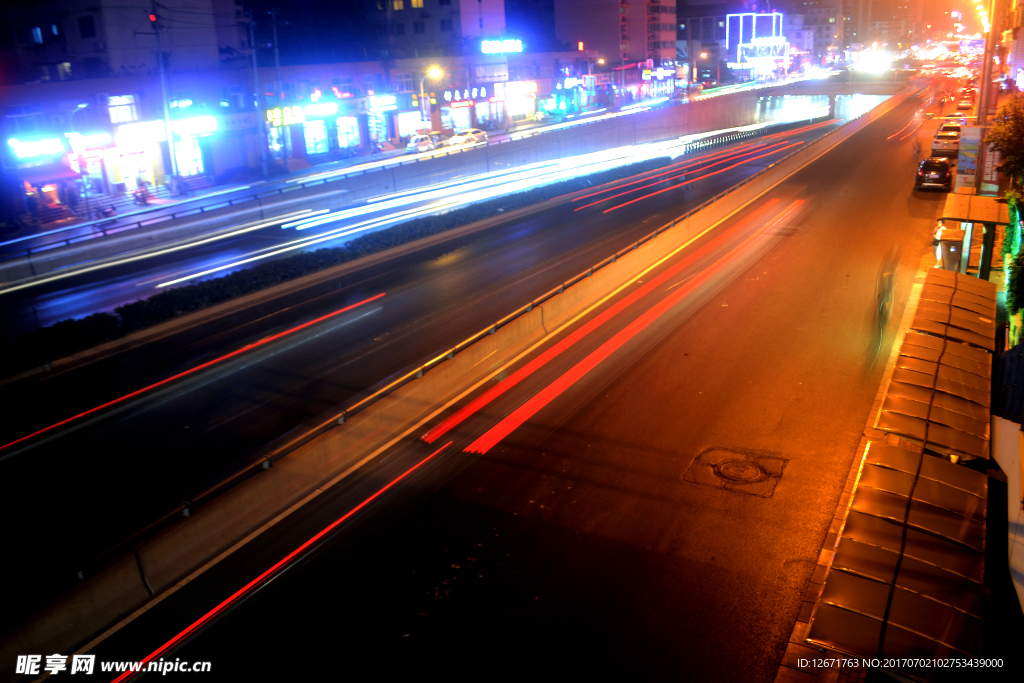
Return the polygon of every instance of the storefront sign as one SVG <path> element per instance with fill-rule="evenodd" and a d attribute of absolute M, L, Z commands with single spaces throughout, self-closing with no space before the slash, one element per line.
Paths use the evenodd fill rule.
<path fill-rule="evenodd" d="M 177 120 L 171 122 L 171 129 L 180 136 L 195 136 L 211 134 L 216 131 L 218 127 L 218 123 L 216 118 L 212 116 L 200 116 Z"/>
<path fill-rule="evenodd" d="M 101 133 L 86 135 L 76 132 L 64 133 L 73 152 L 83 152 L 88 149 L 102 148 L 110 144 L 112 140 L 111 135 L 107 133 Z"/>
<path fill-rule="evenodd" d="M 369 97 L 369 109 L 374 112 L 380 112 L 396 110 L 398 108 L 397 103 L 397 99 L 395 95 L 382 95 L 380 96 L 373 96 Z"/>
<path fill-rule="evenodd" d="M 502 40 L 485 40 L 481 41 L 481 52 L 485 54 L 523 53 L 523 45 L 521 40 L 517 39 L 504 39 Z"/>
<path fill-rule="evenodd" d="M 515 81 L 504 84 L 504 94 L 507 99 L 515 96 L 521 96 L 532 93 L 536 93 L 538 89 L 537 82 L 532 82 Z"/>
<path fill-rule="evenodd" d="M 325 117 L 337 114 L 339 107 L 336 102 L 325 102 L 307 105 L 304 108 L 304 113 L 307 118 Z"/>
<path fill-rule="evenodd" d="M 564 81 L 563 85 L 566 89 L 575 87 L 578 85 L 583 83 L 582 79 L 574 77 L 567 77 Z"/>
<path fill-rule="evenodd" d="M 443 98 L 446 102 L 451 103 L 463 101 L 470 101 L 480 99 L 485 99 L 489 96 L 487 87 L 474 87 L 460 90 L 451 90 L 443 92 Z"/>
<path fill-rule="evenodd" d="M 166 130 L 164 121 L 148 121 L 123 124 L 116 128 L 114 138 L 116 145 L 121 147 L 136 148 L 146 146 L 154 142 L 162 142 L 166 140 Z"/>
<path fill-rule="evenodd" d="M 299 123 L 304 123 L 306 119 L 304 111 L 301 107 L 284 107 L 267 110 L 266 115 L 267 121 L 274 127 L 286 126 Z"/>
<path fill-rule="evenodd" d="M 62 141 L 56 138 L 30 141 L 25 141 L 12 138 L 8 140 L 8 144 L 13 150 L 15 155 L 20 159 L 28 159 L 48 155 L 63 154 L 66 150 Z"/>
<path fill-rule="evenodd" d="M 449 103 L 451 108 L 460 108 L 469 107 L 473 105 L 473 100 L 463 100 L 461 101 Z"/>

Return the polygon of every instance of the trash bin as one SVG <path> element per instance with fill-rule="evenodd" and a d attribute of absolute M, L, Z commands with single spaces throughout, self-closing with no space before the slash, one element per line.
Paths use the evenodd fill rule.
<path fill-rule="evenodd" d="M 941 234 L 940 242 L 942 261 L 942 267 L 944 270 L 959 271 L 961 266 L 961 262 L 963 243 L 966 231 L 954 229 L 944 229 Z"/>

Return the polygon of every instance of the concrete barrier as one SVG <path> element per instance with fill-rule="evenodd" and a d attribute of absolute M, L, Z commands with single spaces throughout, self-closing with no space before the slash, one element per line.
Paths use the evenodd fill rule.
<path fill-rule="evenodd" d="M 0 661 L 11 662 L 18 653 L 70 652 L 125 615 L 150 601 L 150 589 L 158 594 L 185 580 L 196 570 L 234 546 L 245 542 L 279 515 L 310 499 L 401 439 L 416 436 L 437 408 L 487 381 L 492 372 L 549 335 L 657 261 L 714 226 L 899 104 L 903 97 L 896 97 L 827 137 L 776 164 L 702 208 L 662 227 L 665 231 L 514 320 L 459 353 L 350 418 L 342 427 L 327 431 L 296 450 L 269 469 L 234 486 L 189 517 L 146 540 L 65 595 L 3 635 Z"/>

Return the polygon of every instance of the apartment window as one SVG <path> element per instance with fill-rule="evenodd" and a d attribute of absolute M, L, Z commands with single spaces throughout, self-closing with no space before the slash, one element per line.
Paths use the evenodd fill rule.
<path fill-rule="evenodd" d="M 421 21 L 413 22 L 413 34 L 425 34 L 425 23 Z"/>
<path fill-rule="evenodd" d="M 452 31 L 452 19 L 440 19 L 440 31 Z"/>
<path fill-rule="evenodd" d="M 94 18 L 90 15 L 87 16 L 79 17 L 78 22 L 80 37 L 83 39 L 94 38 L 96 35 L 95 23 Z"/>
<path fill-rule="evenodd" d="M 438 0 L 438 5 L 441 6 L 451 5 L 451 0 Z"/>
<path fill-rule="evenodd" d="M 134 95 L 125 95 L 121 96 L 112 96 L 108 97 L 108 106 L 111 122 L 116 124 L 131 122 L 137 120 L 136 104 Z"/>
<path fill-rule="evenodd" d="M 404 8 L 404 0 L 392 0 L 392 9 L 396 11 L 403 10 Z"/>
<path fill-rule="evenodd" d="M 32 133 L 45 128 L 45 118 L 40 104 L 18 106 L 4 107 L 4 112 L 6 119 L 6 130 L 8 134 L 13 133 L 19 134 Z"/>
<path fill-rule="evenodd" d="M 399 23 L 395 24 L 391 24 L 389 27 L 389 34 L 399 36 L 404 35 L 404 23 Z"/>
<path fill-rule="evenodd" d="M 411 0 L 411 7 L 420 9 L 424 7 L 423 0 Z"/>
<path fill-rule="evenodd" d="M 412 73 L 394 73 L 391 77 L 395 92 L 409 92 L 414 90 L 414 79 Z"/>
<path fill-rule="evenodd" d="M 33 43 L 38 44 L 43 44 L 42 32 L 40 27 L 33 27 L 31 30 L 31 38 Z"/>

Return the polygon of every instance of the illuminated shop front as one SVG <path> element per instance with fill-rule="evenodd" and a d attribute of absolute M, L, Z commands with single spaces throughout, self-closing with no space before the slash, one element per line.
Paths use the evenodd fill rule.
<path fill-rule="evenodd" d="M 338 145 L 340 149 L 349 149 L 359 147 L 361 143 L 358 120 L 355 116 L 343 116 L 337 118 L 336 127 Z"/>
<path fill-rule="evenodd" d="M 393 137 L 394 124 L 389 125 L 393 118 L 390 113 L 398 111 L 398 104 L 396 95 L 387 95 L 371 96 L 367 98 L 368 128 L 370 139 L 375 142 L 382 143 Z"/>
<path fill-rule="evenodd" d="M 126 123 L 116 127 L 114 134 L 114 147 L 104 150 L 103 166 L 106 172 L 107 192 L 131 191 L 137 188 L 139 183 L 143 181 L 155 184 L 162 183 L 164 174 L 161 143 L 166 141 L 166 132 L 165 121 L 153 121 Z M 92 165 L 86 165 L 90 172 L 90 181 L 94 188 L 96 184 L 92 180 Z"/>
<path fill-rule="evenodd" d="M 493 96 L 493 85 L 483 85 L 451 90 L 447 90 L 442 93 L 441 112 L 442 125 L 443 129 L 463 130 L 481 125 L 486 125 L 486 122 L 494 122 L 494 117 L 491 113 L 488 100 Z M 480 104 L 485 105 L 481 109 Z"/>
<path fill-rule="evenodd" d="M 7 141 L 6 162 L 12 176 L 18 178 L 18 202 L 21 208 L 32 213 L 41 220 L 58 220 L 69 215 L 59 207 L 64 207 L 79 175 L 63 161 L 68 148 L 67 141 L 56 136 L 48 136 L 40 138 L 12 138 Z"/>
<path fill-rule="evenodd" d="M 532 81 L 513 81 L 511 82 L 495 84 L 495 95 L 505 98 L 505 111 L 510 123 L 527 120 L 534 118 L 537 111 L 536 95 L 538 88 L 537 83 Z"/>
<path fill-rule="evenodd" d="M 171 121 L 171 129 L 173 136 L 173 151 L 178 175 L 185 177 L 198 175 L 212 172 L 211 163 L 211 155 L 209 146 L 211 136 L 218 130 L 218 121 L 214 116 L 205 115 Z"/>

